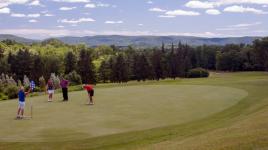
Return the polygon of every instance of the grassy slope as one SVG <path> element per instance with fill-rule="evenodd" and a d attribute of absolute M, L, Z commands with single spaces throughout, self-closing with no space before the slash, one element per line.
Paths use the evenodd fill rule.
<path fill-rule="evenodd" d="M 66 149 L 124 149 L 128 148 L 139 149 L 176 149 L 181 148 L 190 149 L 194 149 L 198 147 L 198 149 L 242 149 L 263 148 L 268 145 L 267 134 L 268 136 L 268 121 L 265 117 L 267 113 L 268 95 L 268 78 L 266 73 L 238 73 L 234 74 L 215 74 L 209 79 L 182 80 L 179 82 L 165 81 L 160 84 L 180 84 L 209 85 L 226 86 L 238 88 L 245 90 L 250 94 L 236 105 L 224 111 L 203 119 L 183 124 L 163 127 L 140 131 L 136 131 L 99 137 L 68 142 L 56 142 L 48 143 L 44 142 L 38 143 L 5 143 L 1 144 L 0 148 L 5 149 L 36 149 L 37 147 L 45 149 L 49 148 Z"/>
<path fill-rule="evenodd" d="M 50 103 L 46 102 L 47 96 L 28 98 L 26 110 L 29 114 L 30 102 L 34 104 L 34 119 L 22 121 L 12 120 L 14 116 L 14 110 L 17 106 L 17 101 L 7 101 L 0 104 L 1 125 L 0 136 L 0 141 L 15 142 L 15 141 L 24 142 L 30 141 L 34 142 L 51 141 L 55 142 L 62 141 L 78 140 L 87 138 L 138 130 L 143 130 L 157 127 L 161 127 L 175 124 L 179 124 L 203 118 L 215 113 L 223 110 L 235 104 L 244 97 L 247 97 L 247 92 L 238 89 L 213 86 L 179 85 L 149 85 L 145 86 L 135 86 L 108 88 L 103 88 L 96 90 L 96 104 L 93 108 L 86 105 L 87 95 L 85 91 L 73 92 L 69 94 L 70 100 L 68 103 L 61 102 L 61 94 L 54 95 L 57 101 Z M 221 94 L 226 95 L 221 97 Z M 8 123 L 8 126 L 3 125 Z"/>

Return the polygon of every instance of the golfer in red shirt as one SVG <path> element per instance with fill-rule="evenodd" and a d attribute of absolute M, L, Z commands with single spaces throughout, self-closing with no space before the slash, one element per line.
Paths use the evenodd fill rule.
<path fill-rule="evenodd" d="M 89 105 L 94 105 L 93 97 L 94 95 L 94 89 L 93 85 L 84 84 L 83 87 L 86 91 L 87 90 L 89 98 L 88 106 Z"/>

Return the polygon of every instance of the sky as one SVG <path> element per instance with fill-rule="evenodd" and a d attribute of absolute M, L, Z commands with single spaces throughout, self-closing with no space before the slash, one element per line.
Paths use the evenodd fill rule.
<path fill-rule="evenodd" d="M 211 37 L 229 37 L 252 36 L 268 36 L 268 0 L 0 0 L 0 34 L 11 34 L 34 39 L 42 39 L 51 37 L 70 36 L 116 35 L 127 35 L 131 36 L 140 35 L 151 35 L 160 36 L 179 35 L 188 36 Z"/>

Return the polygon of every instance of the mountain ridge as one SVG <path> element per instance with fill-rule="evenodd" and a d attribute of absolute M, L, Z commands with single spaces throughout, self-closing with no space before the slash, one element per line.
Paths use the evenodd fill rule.
<path fill-rule="evenodd" d="M 215 45 L 238 44 L 250 44 L 255 40 L 261 38 L 261 37 L 248 36 L 240 37 L 226 37 L 220 38 L 222 37 L 210 38 L 203 37 L 187 36 L 133 36 L 111 35 L 97 35 L 95 36 L 84 36 L 80 37 L 74 36 L 69 36 L 59 37 L 53 38 L 59 40 L 67 44 L 78 44 L 83 43 L 89 46 L 107 45 L 126 46 L 131 45 L 135 47 L 156 47 L 161 46 L 162 43 L 174 43 L 176 44 L 180 42 L 195 46 L 207 44 L 205 45 Z M 23 43 L 30 44 L 37 42 L 41 42 L 48 39 L 40 40 L 36 40 L 22 37 L 8 34 L 0 34 L 0 41 L 7 39 L 13 40 L 17 42 Z"/>

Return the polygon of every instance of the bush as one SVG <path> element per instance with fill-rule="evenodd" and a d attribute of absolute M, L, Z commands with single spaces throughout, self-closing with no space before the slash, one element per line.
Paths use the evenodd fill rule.
<path fill-rule="evenodd" d="M 4 92 L 8 97 L 9 99 L 13 99 L 18 97 L 18 87 L 14 85 L 8 85 L 5 90 Z"/>
<path fill-rule="evenodd" d="M 8 95 L 7 97 L 4 93 L 0 93 L 0 100 L 7 100 L 8 99 Z"/>
<path fill-rule="evenodd" d="M 42 91 L 46 91 L 46 82 L 43 76 L 42 75 L 39 79 L 39 84 L 41 92 Z"/>
<path fill-rule="evenodd" d="M 43 91 L 40 87 L 36 86 L 34 89 L 34 92 L 42 92 Z"/>
<path fill-rule="evenodd" d="M 197 68 L 189 70 L 188 74 L 187 72 L 187 77 L 190 78 L 202 78 L 210 76 L 209 75 L 209 71 L 206 70 L 202 68 Z"/>
<path fill-rule="evenodd" d="M 71 86 L 72 85 L 78 85 L 82 84 L 82 80 L 80 75 L 75 71 L 72 71 L 72 72 L 67 75 L 66 74 L 66 79 L 69 80 Z"/>

